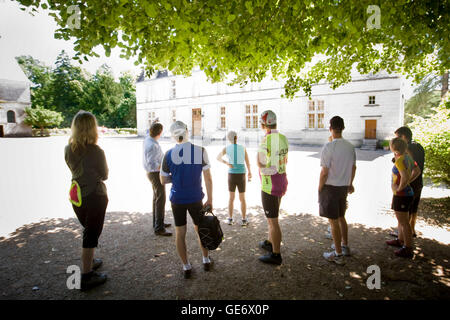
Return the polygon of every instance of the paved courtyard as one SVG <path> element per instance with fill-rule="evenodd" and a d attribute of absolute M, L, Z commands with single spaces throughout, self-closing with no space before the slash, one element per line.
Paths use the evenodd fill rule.
<path fill-rule="evenodd" d="M 74 217 L 73 211 L 67 198 L 71 175 L 64 161 L 64 147 L 67 143 L 68 136 L 47 138 L 34 138 L 4 139 L 0 140 L 0 236 L 6 236 L 20 226 L 45 219 Z M 142 164 L 142 148 L 143 138 L 135 137 L 105 137 L 99 139 L 99 144 L 105 151 L 110 171 L 109 178 L 106 183 L 110 201 L 108 207 L 108 212 L 136 212 L 145 213 L 151 211 L 151 186 L 145 175 Z M 365 224 L 369 227 L 389 228 L 396 225 L 395 217 L 385 214 L 390 207 L 391 195 L 390 186 L 391 154 L 385 151 L 364 151 L 357 149 L 357 171 L 354 183 L 356 192 L 349 196 L 348 222 Z M 320 146 L 291 146 L 287 169 L 289 185 L 281 206 L 287 214 L 306 213 L 318 216 L 317 189 L 320 166 Z M 211 162 L 214 190 L 214 208 L 226 208 L 228 199 L 226 166 L 217 161 L 216 157 L 223 147 L 222 143 L 217 142 L 206 146 Z M 249 146 L 248 150 L 254 177 L 247 187 L 247 199 L 250 220 L 258 213 L 250 208 L 260 205 L 260 184 L 256 163 L 256 146 Z M 424 236 L 445 243 L 450 243 L 450 235 L 449 230 L 433 228 L 422 223 L 418 229 Z M 450 189 L 425 187 L 421 197 L 441 197 L 450 195 Z M 160 142 L 164 151 L 174 145 L 170 140 Z M 168 203 L 166 209 L 171 210 Z M 234 208 L 238 208 L 237 201 Z"/>

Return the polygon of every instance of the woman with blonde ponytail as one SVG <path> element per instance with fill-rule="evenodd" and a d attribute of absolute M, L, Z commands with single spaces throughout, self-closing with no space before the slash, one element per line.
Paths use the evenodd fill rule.
<path fill-rule="evenodd" d="M 75 213 L 83 228 L 82 259 L 82 267 L 81 290 L 87 290 L 104 283 L 107 279 L 106 274 L 96 272 L 103 262 L 99 259 L 94 259 L 94 251 L 98 244 L 98 240 L 103 228 L 106 209 L 108 202 L 106 186 L 103 182 L 108 176 L 108 168 L 104 152 L 97 144 L 98 136 L 96 118 L 92 113 L 80 110 L 75 116 L 72 122 L 71 131 L 71 136 L 68 144 L 65 149 L 65 160 L 72 174 L 72 185 L 70 191 L 70 199 Z"/>

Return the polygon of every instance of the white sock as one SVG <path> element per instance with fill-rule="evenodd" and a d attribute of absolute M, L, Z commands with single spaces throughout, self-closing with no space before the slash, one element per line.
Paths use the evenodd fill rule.
<path fill-rule="evenodd" d="M 190 263 L 188 261 L 188 263 L 183 265 L 183 270 L 188 270 L 192 269 L 192 267 Z"/>
<path fill-rule="evenodd" d="M 203 263 L 210 263 L 211 262 L 209 256 L 207 257 L 203 257 Z"/>

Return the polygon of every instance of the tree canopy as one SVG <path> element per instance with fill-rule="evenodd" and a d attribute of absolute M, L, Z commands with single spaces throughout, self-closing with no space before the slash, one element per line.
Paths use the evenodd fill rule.
<path fill-rule="evenodd" d="M 122 73 L 117 82 L 115 79 L 112 70 L 106 65 L 101 66 L 93 76 L 81 68 L 73 65 L 69 56 L 63 50 L 57 57 L 54 70 L 31 56 L 21 56 L 16 58 L 19 64 L 32 83 L 31 90 L 31 100 L 33 108 L 41 107 L 47 110 L 60 112 L 63 117 L 62 126 L 69 127 L 74 115 L 81 109 L 91 112 L 97 116 L 99 124 L 111 127 L 123 127 L 132 128 L 136 127 L 136 103 L 134 77 L 129 73 Z"/>
<path fill-rule="evenodd" d="M 54 37 L 68 40 L 74 36 L 78 60 L 97 55 L 93 49 L 99 45 L 103 46 L 107 56 L 115 46 L 122 48 L 122 57 L 136 59 L 136 64 L 143 64 L 148 75 L 159 69 L 168 69 L 177 74 L 189 75 L 195 66 L 199 66 L 213 82 L 232 78 L 230 82 L 244 84 L 248 81 L 258 81 L 267 76 L 286 80 L 285 89 L 286 96 L 291 97 L 302 88 L 307 94 L 311 94 L 311 86 L 321 80 L 326 80 L 335 88 L 351 80 L 351 71 L 353 66 L 362 74 L 383 70 L 413 75 L 418 82 L 425 74 L 433 73 L 442 74 L 450 68 L 450 49 L 448 31 L 450 6 L 448 0 L 321 0 L 257 0 L 253 1 L 237 0 L 95 0 L 16 0 L 25 7 L 35 11 L 41 8 L 49 10 L 59 26 Z M 313 57 L 322 57 L 316 64 Z"/>

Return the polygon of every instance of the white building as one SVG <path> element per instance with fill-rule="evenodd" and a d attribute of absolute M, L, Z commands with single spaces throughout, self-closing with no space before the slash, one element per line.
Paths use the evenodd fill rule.
<path fill-rule="evenodd" d="M 29 81 L 15 60 L 14 58 L 0 61 L 0 137 L 13 136 L 31 136 L 32 132 L 31 128 L 23 123 L 25 116 L 25 108 L 31 106 L 30 85 Z"/>
<path fill-rule="evenodd" d="M 242 89 L 239 85 L 229 86 L 224 83 L 209 83 L 202 71 L 194 71 L 190 77 L 176 76 L 163 72 L 159 72 L 149 80 L 141 76 L 136 85 L 137 105 L 137 126 L 139 135 L 145 135 L 151 122 L 158 118 L 167 130 L 173 121 L 180 120 L 186 123 L 192 136 L 216 139 L 223 139 L 229 129 L 237 131 L 241 142 L 261 139 L 263 134 L 258 127 L 258 117 L 265 109 L 272 109 L 277 115 L 278 127 L 288 138 L 290 143 L 305 144 L 323 144 L 329 136 L 328 125 L 332 116 L 339 115 L 344 119 L 346 127 L 343 136 L 357 146 L 362 146 L 364 138 L 370 141 L 382 140 L 390 136 L 403 123 L 404 107 L 404 98 L 403 94 L 404 82 L 400 76 L 383 73 L 371 76 L 354 75 L 352 82 L 333 90 L 325 82 L 313 86 L 311 100 L 299 92 L 299 97 L 291 101 L 280 96 L 284 93 L 283 82 L 266 79 L 259 83 L 250 83 Z M 170 134 L 165 129 L 165 137 Z"/>

